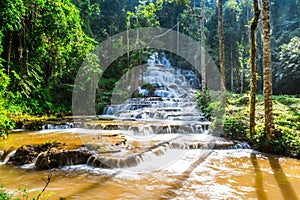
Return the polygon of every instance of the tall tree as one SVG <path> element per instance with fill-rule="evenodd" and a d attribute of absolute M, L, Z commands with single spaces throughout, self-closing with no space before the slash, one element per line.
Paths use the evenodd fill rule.
<path fill-rule="evenodd" d="M 222 11 L 222 0 L 218 0 L 218 24 L 219 42 L 219 54 L 220 64 L 221 82 L 221 94 L 222 102 L 225 103 L 226 101 L 226 91 L 225 86 L 226 82 L 225 71 L 225 65 L 224 48 L 224 38 L 223 34 Z"/>
<path fill-rule="evenodd" d="M 271 59 L 270 38 L 270 15 L 269 0 L 262 0 L 262 17 L 263 39 L 263 57 L 264 79 L 264 94 L 265 122 L 265 126 L 266 138 L 269 143 L 272 140 L 273 136 L 274 123 L 273 121 L 272 100 L 272 74 Z"/>
<path fill-rule="evenodd" d="M 250 27 L 251 28 L 250 32 L 251 52 L 250 63 L 251 81 L 250 102 L 249 108 L 250 110 L 250 133 L 251 137 L 254 136 L 255 132 L 255 103 L 256 99 L 257 83 L 257 75 L 255 63 L 256 57 L 256 50 L 255 35 L 255 31 L 257 27 L 260 14 L 260 12 L 258 4 L 258 0 L 254 0 L 253 3 L 254 12 L 254 16 L 251 22 Z"/>
<path fill-rule="evenodd" d="M 205 57 L 205 38 L 204 27 L 205 15 L 204 17 L 205 9 L 205 4 L 204 0 L 202 0 L 201 18 L 201 68 L 202 86 L 202 104 L 205 105 L 206 103 L 206 74 Z"/>

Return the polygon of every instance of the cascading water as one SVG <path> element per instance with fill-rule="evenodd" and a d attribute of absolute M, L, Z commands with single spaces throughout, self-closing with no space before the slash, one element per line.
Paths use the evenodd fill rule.
<path fill-rule="evenodd" d="M 155 167 L 160 167 L 165 166 L 180 158 L 188 149 L 199 149 L 206 150 L 210 149 L 235 148 L 248 148 L 248 145 L 243 145 L 237 142 L 228 142 L 212 136 L 208 134 L 210 122 L 205 118 L 199 109 L 195 97 L 199 83 L 199 79 L 192 70 L 184 70 L 171 66 L 170 62 L 164 54 L 153 53 L 149 58 L 147 67 L 140 74 L 140 84 L 137 88 L 140 97 L 129 98 L 122 103 L 108 106 L 104 109 L 104 116 L 100 116 L 100 120 L 96 120 L 95 117 L 90 117 L 81 122 L 75 121 L 74 123 L 64 122 L 53 124 L 49 123 L 44 125 L 42 129 L 63 129 L 74 128 L 87 150 L 64 151 L 55 149 L 38 156 L 36 167 L 41 168 L 63 167 L 64 165 L 85 163 L 90 166 L 104 168 L 127 168 L 139 166 L 146 162 L 150 166 L 158 160 L 159 166 L 155 165 Z M 49 158 L 56 162 L 47 163 Z M 150 169 L 148 165 L 146 170 L 153 170 L 154 168 Z M 101 120 L 101 117 L 103 117 L 107 120 Z M 81 129 L 76 129 L 79 125 Z M 107 139 L 110 137 L 114 139 Z"/>
<path fill-rule="evenodd" d="M 197 78 L 192 70 L 183 70 L 171 66 L 170 61 L 166 58 L 165 54 L 162 54 L 159 59 L 159 55 L 156 51 L 148 60 L 148 66 L 146 70 L 140 78 L 143 81 L 138 88 L 138 93 L 143 98 L 130 98 L 122 104 L 107 106 L 104 110 L 104 114 L 122 118 L 147 119 L 172 120 L 191 121 L 196 122 L 205 120 L 196 103 L 194 97 L 196 93 L 195 86 L 199 86 L 199 79 Z"/>
<path fill-rule="evenodd" d="M 14 151 L 9 152 L 5 157 L 3 161 L 0 160 L 0 165 L 3 165 L 8 163 L 9 159 L 15 155 L 16 151 L 17 150 L 12 150 Z M 2 156 L 4 155 L 0 155 L 0 159 L 1 157 Z M 4 153 L 5 152 L 1 153 L 4 154 Z"/>
<path fill-rule="evenodd" d="M 236 141 L 229 141 L 206 133 L 210 123 L 202 115 L 193 99 L 194 90 L 190 81 L 191 73 L 170 66 L 165 59 L 156 60 L 160 54 L 153 54 L 142 80 L 153 80 L 151 87 L 142 83 L 138 89 L 141 98 L 131 98 L 122 103 L 106 107 L 104 120 L 99 119 L 95 120 L 95 116 L 86 117 L 83 123 L 79 120 L 73 125 L 68 124 L 69 128 L 80 125 L 81 128 L 66 129 L 62 126 L 51 127 L 49 124 L 45 129 L 60 128 L 56 130 L 31 131 L 27 132 L 17 131 L 9 135 L 10 139 L 1 145 L 4 151 L 0 151 L 0 173 L 5 185 L 12 193 L 20 186 L 26 186 L 27 191 L 38 191 L 31 196 L 37 196 L 42 189 L 36 181 L 50 172 L 30 169 L 35 167 L 40 169 L 57 168 L 50 171 L 55 177 L 46 189 L 51 192 L 51 199 L 58 199 L 62 196 L 68 199 L 299 199 L 300 195 L 299 191 L 300 181 L 299 173 L 300 167 L 299 160 L 267 154 L 263 154 L 250 149 L 247 143 Z M 36 154 L 31 151 L 36 144 L 50 140 L 59 140 L 68 146 L 68 150 L 55 148 Z M 11 165 L 9 160 L 17 154 L 13 149 L 24 144 L 33 144 L 25 147 L 20 155 L 26 160 L 31 156 L 35 157 L 32 162 L 18 167 Z M 154 79 L 163 74 L 168 77 Z M 156 70 L 150 72 L 151 67 Z M 178 81 L 174 79 L 178 74 Z M 83 148 L 82 141 L 86 142 Z"/>
<path fill-rule="evenodd" d="M 35 180 L 45 176 L 49 171 L 37 170 L 32 170 L 33 166 L 40 169 L 57 168 L 50 171 L 57 178 L 52 179 L 47 190 L 54 191 L 51 199 L 59 199 L 62 195 L 68 199 L 260 199 L 299 199 L 300 192 L 293 188 L 299 188 L 300 182 L 299 172 L 300 166 L 299 160 L 260 153 L 251 149 L 247 143 L 236 141 L 229 141 L 206 133 L 210 123 L 202 115 L 193 99 L 194 90 L 189 78 L 192 73 L 164 65 L 162 59 L 159 61 L 151 60 L 143 78 L 144 82 L 138 89 L 141 98 L 130 98 L 122 103 L 106 107 L 106 116 L 101 116 L 96 121 L 93 115 L 80 124 L 81 128 L 65 129 L 59 125 L 59 130 L 46 130 L 30 132 L 16 132 L 9 135 L 5 151 L 0 151 L 0 169 L 1 179 L 5 181 L 6 188 L 13 190 L 18 186 L 26 185 L 27 189 L 31 191 L 40 191 Z M 36 144 L 50 140 L 60 140 L 72 150 L 52 148 L 38 154 L 31 154 L 32 145 L 26 147 L 21 155 L 28 160 L 27 152 L 31 155 L 37 157 L 32 162 L 18 167 L 10 164 L 10 158 L 15 156 L 12 145 L 17 147 L 26 144 Z M 180 74 L 178 79 L 183 80 L 177 83 L 174 74 Z M 147 79 L 152 80 L 153 85 L 145 84 Z M 168 77 L 154 79 L 163 74 Z M 153 58 L 158 58 L 160 54 L 153 54 Z M 82 141 L 86 142 L 83 148 Z M 79 125 L 79 120 L 74 125 Z M 160 91 L 170 91 L 166 93 Z"/>
<path fill-rule="evenodd" d="M 164 53 L 160 54 L 156 52 L 148 58 L 148 64 L 146 68 L 143 72 L 139 72 L 140 85 L 137 89 L 139 97 L 129 98 L 122 103 L 108 106 L 104 110 L 104 116 L 108 116 L 114 120 L 104 126 L 97 123 L 85 123 L 84 128 L 107 130 L 111 130 L 124 133 L 128 139 L 128 143 L 135 143 L 134 151 L 130 151 L 119 153 L 95 155 L 88 160 L 88 164 L 97 167 L 113 168 L 117 167 L 130 167 L 138 165 L 142 162 L 151 160 L 155 160 L 155 157 L 162 156 L 166 152 L 172 149 L 183 149 L 208 148 L 208 140 L 207 134 L 210 123 L 202 114 L 195 99 L 195 95 L 200 84 L 199 79 L 192 70 L 183 70 L 179 68 L 171 66 L 171 64 Z M 194 142 L 195 134 L 202 134 L 201 139 Z M 177 153 L 171 158 L 177 160 L 183 152 Z"/>

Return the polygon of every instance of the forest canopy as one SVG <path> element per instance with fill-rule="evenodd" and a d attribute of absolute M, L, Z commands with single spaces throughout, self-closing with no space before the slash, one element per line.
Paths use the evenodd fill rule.
<path fill-rule="evenodd" d="M 186 34 L 197 41 L 201 42 L 200 25 L 200 1 L 196 0 L 189 1 L 161 0 L 152 1 L 142 0 L 36 0 L 0 0 L 0 74 L 1 78 L 0 109 L 5 110 L 13 115 L 24 112 L 33 114 L 62 112 L 67 113 L 71 111 L 72 91 L 77 71 L 84 59 L 93 57 L 90 53 L 99 43 L 116 34 L 130 29 L 153 26 L 166 28 Z M 300 1 L 292 0 L 283 1 L 277 0 L 270 0 L 272 34 L 271 39 L 273 74 L 273 94 L 299 94 L 300 74 L 299 66 L 300 55 L 299 51 L 300 41 Z M 249 90 L 250 72 L 248 59 L 250 50 L 249 35 L 250 30 L 249 24 L 253 15 L 252 0 L 225 0 L 223 4 L 224 33 L 225 43 L 226 89 L 233 92 L 244 93 Z M 130 57 L 135 59 L 129 59 L 125 56 L 112 63 L 108 70 L 113 70 L 114 73 L 108 73 L 99 81 L 98 102 L 97 112 L 101 113 L 105 105 L 109 103 L 109 96 L 116 80 L 129 68 L 137 63 L 130 63 L 137 59 L 144 63 L 150 52 L 141 51 L 137 52 L 131 52 Z M 206 50 L 218 66 L 218 12 L 216 0 L 205 0 L 205 38 Z M 257 50 L 258 92 L 262 93 L 263 89 L 262 66 L 263 48 L 262 39 L 262 29 L 260 25 L 257 30 Z M 170 55 L 172 64 L 184 66 L 189 64 Z"/>

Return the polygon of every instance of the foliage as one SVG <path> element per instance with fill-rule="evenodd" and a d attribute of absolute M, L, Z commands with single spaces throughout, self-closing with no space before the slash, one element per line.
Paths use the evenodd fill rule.
<path fill-rule="evenodd" d="M 158 20 L 157 21 L 157 17 L 156 13 L 162 9 L 163 1 L 161 0 L 157 0 L 153 3 L 154 2 L 148 2 L 147 0 L 143 0 L 141 1 L 140 1 L 138 6 L 135 11 L 136 12 L 128 11 L 127 14 L 127 21 L 126 23 L 127 27 L 131 27 L 137 28 L 151 26 L 157 26 L 160 24 Z M 133 23 L 132 21 L 133 19 Z"/>
<path fill-rule="evenodd" d="M 198 104 L 199 106 L 200 104 L 200 108 L 204 115 L 207 119 L 211 119 L 211 115 L 213 111 L 217 111 L 215 110 L 219 108 L 220 104 L 219 102 L 215 102 L 207 103 L 203 105 L 202 94 L 202 92 L 198 92 L 196 95 L 196 100 Z M 206 98 L 209 102 L 210 98 L 210 95 L 209 90 L 206 90 Z"/>
<path fill-rule="evenodd" d="M 8 93 L 7 88 L 9 84 L 10 79 L 9 78 L 5 73 L 2 72 L 5 70 L 1 69 L 0 70 L 0 136 L 6 137 L 7 134 L 10 129 L 11 131 L 14 127 L 14 124 L 10 118 L 9 117 L 5 107 L 6 100 L 6 96 Z"/>
<path fill-rule="evenodd" d="M 8 193 L 8 192 L 3 189 L 5 187 L 2 185 L 0 185 L 0 199 L 3 200 L 8 200 L 12 199 L 12 195 Z"/>
<path fill-rule="evenodd" d="M 271 147 L 266 142 L 265 130 L 263 118 L 264 114 L 263 97 L 262 95 L 258 95 L 256 101 L 256 134 L 251 138 L 250 136 L 248 123 L 249 119 L 249 112 L 248 104 L 244 100 L 248 99 L 247 95 L 228 93 L 227 95 L 228 99 L 228 103 L 226 106 L 226 114 L 222 126 L 223 126 L 222 135 L 230 138 L 246 140 L 250 142 L 255 149 L 266 152 L 271 152 L 294 157 L 300 158 L 300 112 L 299 114 L 300 106 L 300 98 L 295 96 L 290 96 L 286 95 L 282 96 L 274 96 L 273 102 L 274 108 L 275 136 L 271 143 Z M 209 105 L 218 103 L 212 101 Z"/>
<path fill-rule="evenodd" d="M 89 105 L 95 100 L 95 96 L 94 91 L 96 90 L 99 78 L 102 72 L 99 65 L 99 59 L 96 54 L 92 53 L 89 53 L 86 58 L 81 67 L 76 79 L 77 81 L 74 86 L 75 90 L 73 95 L 77 95 L 77 99 L 73 97 L 73 104 L 76 105 L 81 105 L 80 110 L 77 114 L 84 114 L 93 112 L 94 108 Z M 82 104 L 82 97 L 86 98 L 85 99 L 85 103 Z"/>
<path fill-rule="evenodd" d="M 197 40 L 200 39 L 199 19 L 200 5 L 197 1 L 183 0 L 155 0 L 151 1 L 141 0 L 83 0 L 58 0 L 54 1 L 38 0 L 0 0 L 0 7 L 0 41 L 0 66 L 1 70 L 0 79 L 0 106 L 1 128 L 2 134 L 13 128 L 11 118 L 24 118 L 27 114 L 38 115 L 42 113 L 51 114 L 59 113 L 70 114 L 72 106 L 72 95 L 76 73 L 86 57 L 89 63 L 95 67 L 90 70 L 97 70 L 97 65 L 89 52 L 99 42 L 128 29 L 149 26 L 159 26 L 174 30 L 179 20 L 179 31 Z M 277 20 L 271 20 L 272 36 L 274 92 L 278 94 L 299 94 L 299 88 L 299 17 L 299 1 L 291 0 L 285 1 L 271 0 L 271 18 Z M 250 0 L 227 0 L 223 4 L 225 44 L 226 76 L 231 78 L 235 87 L 231 88 L 230 79 L 227 79 L 227 87 L 235 91 L 245 91 L 249 82 L 249 68 L 246 61 L 249 56 L 249 23 L 252 12 Z M 145 63 L 149 51 L 140 50 L 121 57 L 110 66 L 99 81 L 96 99 L 96 111 L 100 114 L 105 106 L 110 103 L 110 97 L 117 81 L 124 74 L 129 72 L 130 68 Z M 205 1 L 206 12 L 205 19 L 206 50 L 218 65 L 217 4 L 213 1 Z M 257 34 L 258 75 L 262 75 L 261 63 L 262 45 L 260 34 Z M 210 112 L 219 108 L 217 104 L 212 103 L 202 107 L 203 112 L 209 117 Z M 230 104 L 247 105 L 247 96 L 230 100 Z M 189 63 L 172 55 L 175 65 L 186 67 Z M 262 91 L 262 79 L 258 77 L 258 92 Z M 233 118 L 227 124 L 236 124 Z M 184 52 L 190 49 L 179 49 Z M 86 77 L 88 81 L 92 77 Z"/>
<path fill-rule="evenodd" d="M 3 0 L 0 4 L 0 9 L 6 11 L 0 13 L 1 20 L 0 24 L 1 36 L 1 46 L 7 46 L 0 54 L 3 66 L 7 75 L 9 75 L 10 81 L 8 88 L 11 92 L 7 98 L 16 106 L 20 110 L 28 113 L 35 114 L 43 112 L 53 108 L 57 105 L 62 104 L 60 99 L 52 98 L 63 85 L 71 84 L 75 77 L 78 67 L 88 52 L 93 48 L 92 44 L 93 40 L 85 35 L 81 28 L 81 21 L 78 10 L 71 4 L 69 0 L 46 1 L 42 0 L 33 0 L 27 1 L 19 0 L 15 1 L 7 0 Z M 66 98 L 67 94 L 63 99 L 71 100 L 70 95 Z"/>
<path fill-rule="evenodd" d="M 280 59 L 279 57 L 279 62 L 276 66 L 275 64 L 274 75 L 274 92 L 276 93 L 293 94 L 299 94 L 300 92 L 299 86 L 300 82 L 300 51 L 299 53 L 300 45 L 300 38 L 298 37 L 293 37 L 288 44 L 284 44 L 280 46 L 281 51 L 279 53 Z M 291 85 L 290 82 L 294 82 Z"/>
<path fill-rule="evenodd" d="M 30 197 L 30 191 L 29 191 L 25 189 L 19 188 L 17 192 L 9 193 L 8 191 L 4 190 L 4 186 L 2 185 L 0 185 L 0 199 L 3 200 L 26 200 L 30 199 L 34 200 L 45 199 L 49 199 L 53 194 L 53 192 L 47 193 L 49 194 L 44 194 L 44 193 L 48 186 L 51 181 L 52 175 L 51 173 L 50 175 L 48 175 L 47 179 L 42 178 L 42 179 L 45 183 L 45 185 L 41 191 L 40 191 L 36 197 Z M 63 200 L 66 198 L 60 197 L 59 200 Z M 14 196 L 22 196 L 22 198 L 17 198 Z"/>
<path fill-rule="evenodd" d="M 224 119 L 223 126 L 223 131 L 222 136 L 229 138 L 240 139 L 245 139 L 247 134 L 248 127 L 246 123 L 245 125 L 244 122 L 240 120 L 240 118 L 236 116 L 232 116 L 234 117 L 227 117 Z"/>

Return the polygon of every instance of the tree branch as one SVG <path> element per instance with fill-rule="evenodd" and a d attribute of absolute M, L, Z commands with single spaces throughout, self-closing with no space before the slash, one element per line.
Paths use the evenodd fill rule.
<path fill-rule="evenodd" d="M 51 180 L 52 176 L 52 174 L 48 175 L 47 179 L 42 178 L 42 179 L 45 183 L 45 185 L 41 192 L 39 193 L 36 199 L 39 200 L 40 197 L 44 191 L 45 191 L 49 184 Z"/>

